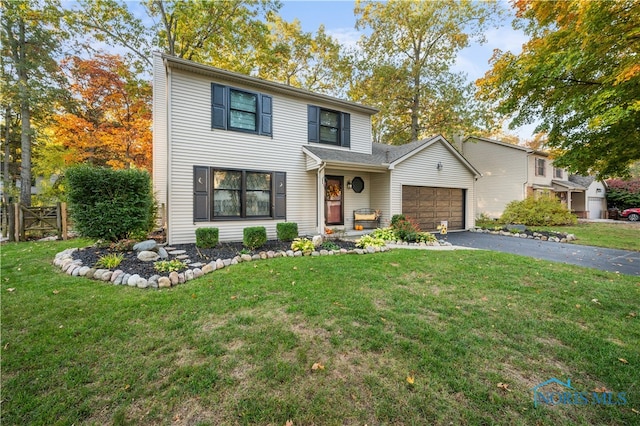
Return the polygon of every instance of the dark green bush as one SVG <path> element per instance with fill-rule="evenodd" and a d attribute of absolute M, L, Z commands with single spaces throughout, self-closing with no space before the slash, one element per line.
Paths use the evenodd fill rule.
<path fill-rule="evenodd" d="M 129 235 L 145 231 L 150 231 L 154 202 L 152 193 L 151 180 L 148 172 L 136 169 L 124 170 L 116 170 L 86 165 L 80 165 L 68 169 L 65 174 L 68 185 L 68 200 L 70 215 L 74 223 L 75 229 L 82 235 L 87 237 L 112 241 L 123 239 Z"/>
<path fill-rule="evenodd" d="M 278 240 L 285 241 L 292 241 L 298 237 L 298 227 L 297 223 L 293 222 L 284 222 L 280 223 L 277 223 L 276 227 L 277 229 L 277 236 Z"/>
<path fill-rule="evenodd" d="M 529 197 L 521 201 L 511 201 L 506 207 L 499 222 L 513 224 L 521 224 L 529 226 L 543 226 L 572 225 L 577 223 L 577 218 L 556 198 L 552 196 L 542 196 L 537 198 L 533 197 Z"/>
<path fill-rule="evenodd" d="M 243 233 L 243 242 L 244 246 L 251 250 L 254 250 L 261 247 L 266 243 L 267 239 L 267 235 L 265 227 L 259 226 L 261 227 L 250 227 L 244 228 Z"/>
<path fill-rule="evenodd" d="M 398 239 L 408 242 L 414 242 L 417 240 L 420 229 L 418 225 L 414 223 L 411 219 L 406 217 L 403 215 L 393 215 L 391 222 L 391 227 Z"/>
<path fill-rule="evenodd" d="M 394 214 L 391 219 L 390 225 L 393 229 L 398 223 L 398 222 L 407 220 L 406 219 L 406 217 L 402 214 Z"/>
<path fill-rule="evenodd" d="M 196 229 L 196 246 L 202 248 L 211 248 L 215 247 L 218 243 L 219 239 L 219 229 L 215 227 L 203 227 Z"/>

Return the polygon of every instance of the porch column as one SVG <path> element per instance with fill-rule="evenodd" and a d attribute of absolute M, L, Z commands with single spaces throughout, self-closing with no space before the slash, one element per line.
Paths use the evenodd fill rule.
<path fill-rule="evenodd" d="M 567 193 L 567 207 L 570 212 L 572 211 L 572 194 L 571 190 L 568 190 Z"/>
<path fill-rule="evenodd" d="M 318 170 L 317 175 L 317 215 L 318 221 L 317 226 L 317 230 L 320 235 L 324 234 L 325 214 L 324 203 L 325 187 L 324 189 L 325 169 L 325 164 L 322 164 Z"/>

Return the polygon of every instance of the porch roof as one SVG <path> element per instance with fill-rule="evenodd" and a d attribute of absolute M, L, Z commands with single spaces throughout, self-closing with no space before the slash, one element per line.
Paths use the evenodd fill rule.
<path fill-rule="evenodd" d="M 342 149 L 329 148 L 312 145 L 303 146 L 303 152 L 316 161 L 315 167 L 318 167 L 323 162 L 330 166 L 334 166 L 354 168 L 360 169 L 364 168 L 369 169 L 376 169 L 381 172 L 389 168 L 389 163 L 383 160 L 385 158 L 374 151 L 372 154 L 360 153 Z"/>
<path fill-rule="evenodd" d="M 576 192 L 583 192 L 587 190 L 587 188 L 574 182 L 559 180 L 552 180 L 552 184 L 555 186 L 558 186 L 567 190 L 570 190 Z"/>

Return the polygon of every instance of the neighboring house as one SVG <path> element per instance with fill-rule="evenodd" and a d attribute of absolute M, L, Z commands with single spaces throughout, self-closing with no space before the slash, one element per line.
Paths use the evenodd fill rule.
<path fill-rule="evenodd" d="M 529 196 L 537 196 L 544 193 L 553 194 L 575 214 L 580 218 L 592 217 L 589 213 L 589 208 L 594 207 L 596 216 L 600 217 L 602 205 L 596 210 L 596 203 L 589 205 L 589 191 L 594 180 L 585 185 L 586 181 L 576 179 L 572 180 L 566 170 L 554 166 L 547 153 L 516 145 L 490 139 L 477 137 L 468 137 L 462 144 L 461 150 L 464 156 L 481 172 L 483 177 L 476 185 L 477 214 L 483 213 L 493 218 L 498 218 L 508 203 L 515 200 L 522 200 Z M 594 193 L 599 193 L 595 184 L 593 188 Z"/>
<path fill-rule="evenodd" d="M 240 241 L 245 227 L 265 226 L 269 238 L 276 238 L 276 224 L 283 221 L 296 222 L 301 235 L 324 233 L 327 228 L 354 230 L 354 210 L 371 209 L 380 212 L 382 226 L 387 225 L 393 214 L 404 213 L 417 221 L 424 230 L 434 230 L 441 220 L 449 220 L 449 229 L 465 229 L 474 226 L 475 181 L 481 174 L 442 137 L 438 136 L 401 146 L 372 144 L 371 117 L 378 110 L 350 102 L 156 53 L 154 59 L 153 181 L 159 203 L 164 206 L 167 241 L 173 244 L 195 242 L 195 229 L 202 227 L 218 227 L 221 241 Z"/>

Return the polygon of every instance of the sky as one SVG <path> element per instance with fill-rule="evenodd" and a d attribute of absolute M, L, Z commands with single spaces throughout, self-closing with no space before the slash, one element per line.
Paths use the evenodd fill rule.
<path fill-rule="evenodd" d="M 284 0 L 279 13 L 287 22 L 297 18 L 300 22 L 303 30 L 307 32 L 315 32 L 321 24 L 325 26 L 326 32 L 335 38 L 343 45 L 354 46 L 361 34 L 355 29 L 354 1 L 336 0 Z M 495 48 L 516 54 L 520 53 L 522 46 L 528 39 L 522 31 L 513 29 L 511 24 L 512 18 L 505 18 L 500 27 L 496 29 L 490 29 L 485 33 L 486 43 L 481 45 L 475 42 L 459 53 L 453 71 L 466 73 L 470 81 L 474 81 L 483 76 L 490 68 L 489 61 Z M 514 130 L 507 130 L 507 132 L 517 135 L 523 140 L 532 138 L 535 125 L 531 125 Z M 504 0 L 499 0 L 504 4 L 505 8 L 509 8 L 509 4 Z"/>

